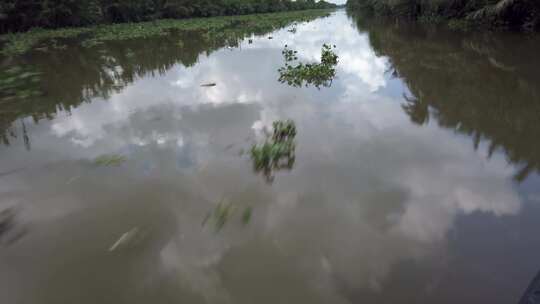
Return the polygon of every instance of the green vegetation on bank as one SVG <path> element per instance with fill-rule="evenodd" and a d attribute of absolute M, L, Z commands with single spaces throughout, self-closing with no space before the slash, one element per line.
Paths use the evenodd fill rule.
<path fill-rule="evenodd" d="M 536 0 L 348 0 L 347 6 L 351 9 L 366 15 L 381 16 L 411 19 L 431 23 L 444 23 L 455 29 L 486 28 L 500 28 L 529 31 L 540 30 L 540 1 Z"/>
<path fill-rule="evenodd" d="M 0 5 L 0 33 L 24 31 L 37 27 L 45 28 L 77 27 L 103 24 L 150 21 L 160 19 L 172 19 L 234 15 L 242 15 L 297 10 L 334 8 L 336 5 L 323 1 L 306 0 L 168 0 L 1 0 Z"/>
<path fill-rule="evenodd" d="M 207 31 L 209 35 L 223 35 L 226 30 L 240 25 L 255 33 L 269 31 L 283 27 L 295 21 L 308 21 L 318 17 L 328 15 L 328 10 L 307 10 L 303 11 L 285 12 L 279 13 L 251 15 L 217 17 L 207 18 L 177 19 L 166 19 L 137 23 L 129 23 L 105 25 L 90 27 L 55 29 L 34 29 L 27 32 L 8 34 L 0 36 L 0 54 L 7 56 L 20 55 L 30 50 L 45 40 L 70 38 L 85 34 L 83 38 L 79 41 L 83 47 L 91 47 L 106 41 L 122 40 L 138 38 L 145 38 L 153 36 L 165 35 L 173 31 Z"/>

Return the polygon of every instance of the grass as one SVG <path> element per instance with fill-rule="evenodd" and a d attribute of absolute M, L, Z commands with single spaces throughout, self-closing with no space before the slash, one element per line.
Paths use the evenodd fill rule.
<path fill-rule="evenodd" d="M 336 74 L 335 68 L 338 63 L 338 57 L 333 50 L 337 47 L 324 44 L 322 48 L 321 63 L 294 63 L 297 59 L 298 61 L 297 52 L 289 49 L 287 44 L 282 52 L 285 60 L 285 66 L 280 68 L 278 71 L 280 74 L 279 82 L 286 83 L 291 86 L 299 87 L 312 85 L 320 89 L 321 86 L 330 87 Z"/>
<path fill-rule="evenodd" d="M 83 36 L 80 42 L 81 46 L 92 47 L 106 41 L 135 39 L 162 35 L 166 35 L 172 31 L 206 31 L 216 35 L 223 30 L 237 25 L 248 27 L 255 32 L 260 32 L 279 28 L 298 21 L 309 21 L 316 18 L 328 15 L 331 10 L 308 10 L 266 14 L 187 19 L 166 19 L 147 22 L 104 25 L 91 27 L 58 29 L 52 30 L 36 29 L 23 33 L 7 34 L 0 36 L 1 46 L 0 54 L 7 56 L 15 56 L 24 54 L 31 50 L 37 45 L 47 40 L 58 38 L 70 38 Z"/>

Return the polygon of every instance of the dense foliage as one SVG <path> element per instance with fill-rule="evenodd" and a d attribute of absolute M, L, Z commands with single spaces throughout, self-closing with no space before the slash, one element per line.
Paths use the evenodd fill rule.
<path fill-rule="evenodd" d="M 35 27 L 53 28 L 73 26 L 82 26 L 106 23 L 136 22 L 154 20 L 162 18 L 181 18 L 247 14 L 335 7 L 335 5 L 324 1 L 306 0 L 298 0 L 294 1 L 288 0 L 1 0 L 0 5 L 0 33 L 22 31 Z"/>
<path fill-rule="evenodd" d="M 493 28 L 509 28 L 523 30 L 540 30 L 540 1 L 536 0 L 348 0 L 347 5 L 349 8 L 369 14 L 380 16 L 403 17 L 428 22 L 447 22 L 451 27 L 464 28 L 472 26 L 476 27 L 481 26 Z"/>

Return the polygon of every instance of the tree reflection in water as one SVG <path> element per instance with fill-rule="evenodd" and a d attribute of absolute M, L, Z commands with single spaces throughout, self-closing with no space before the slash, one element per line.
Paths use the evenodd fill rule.
<path fill-rule="evenodd" d="M 508 162 L 521 168 L 515 175 L 515 181 L 522 182 L 533 172 L 540 172 L 540 128 L 540 95 L 539 78 L 540 61 L 530 59 L 537 57 L 537 51 L 540 47 L 539 37 L 516 34 L 478 33 L 466 34 L 434 29 L 411 24 L 387 24 L 380 20 L 367 19 L 360 16 L 351 15 L 360 31 L 367 33 L 377 55 L 387 57 L 392 65 L 391 75 L 401 79 L 408 87 L 413 96 L 405 96 L 404 111 L 415 124 L 424 125 L 431 121 L 437 122 L 439 126 L 455 130 L 472 138 L 476 149 L 480 147 L 481 142 L 487 142 L 487 154 L 490 158 L 498 149 L 504 152 Z"/>

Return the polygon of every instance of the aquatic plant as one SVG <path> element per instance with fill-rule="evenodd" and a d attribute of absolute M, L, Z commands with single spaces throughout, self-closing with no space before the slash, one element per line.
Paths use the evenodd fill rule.
<path fill-rule="evenodd" d="M 39 89 L 40 73 L 35 72 L 29 67 L 14 66 L 0 71 L 0 103 L 7 101 L 24 99 L 40 95 L 41 91 Z"/>
<path fill-rule="evenodd" d="M 236 205 L 230 202 L 225 202 L 223 198 L 222 201 L 215 206 L 213 210 L 209 211 L 203 220 L 202 225 L 203 227 L 210 223 L 214 226 L 215 231 L 218 232 L 222 230 L 229 220 L 239 209 Z M 251 221 L 252 213 L 253 212 L 252 207 L 248 206 L 243 209 L 240 219 L 243 225 L 247 225 Z"/>
<path fill-rule="evenodd" d="M 515 169 L 514 178 L 516 182 L 522 182 L 532 175 L 540 173 L 540 147 L 538 139 L 540 132 L 540 91 L 538 85 L 538 77 L 539 61 L 524 59 L 534 58 L 538 52 L 539 39 L 533 35 L 517 35 L 528 39 L 506 40 L 508 36 L 491 33 L 454 33 L 444 30 L 435 30 L 426 36 L 425 29 L 405 26 L 395 27 L 393 21 L 386 24 L 380 20 L 357 18 L 356 22 L 360 31 L 369 33 L 370 43 L 378 55 L 387 57 L 392 64 L 391 73 L 405 83 L 410 90 L 403 98 L 402 108 L 412 122 L 419 125 L 434 124 L 470 138 L 473 149 L 485 149 L 484 154 L 489 158 L 498 153 L 504 156 L 507 162 Z M 490 75 L 490 82 L 485 81 L 486 75 Z"/>
<path fill-rule="evenodd" d="M 106 154 L 108 155 L 103 155 L 98 157 L 94 160 L 94 164 L 98 166 L 118 166 L 125 162 L 127 159 L 125 156 L 116 154 Z"/>
<path fill-rule="evenodd" d="M 298 60 L 297 51 L 289 49 L 287 44 L 282 52 L 285 60 L 285 66 L 280 68 L 278 71 L 280 74 L 279 81 L 295 87 L 299 87 L 312 85 L 320 89 L 321 86 L 330 87 L 336 74 L 336 70 L 335 68 L 338 62 L 338 55 L 334 53 L 335 46 L 324 44 L 322 47 L 321 63 L 304 63 L 300 62 L 295 64 L 293 63 Z"/>
<path fill-rule="evenodd" d="M 291 120 L 285 121 L 275 121 L 273 124 L 273 132 L 272 136 L 266 139 L 265 142 L 259 145 L 253 145 L 251 149 L 251 157 L 253 161 L 254 168 L 256 172 L 262 172 L 269 182 L 273 181 L 273 171 L 283 169 L 292 169 L 295 162 L 295 155 L 296 143 L 295 145 L 296 128 L 295 123 Z"/>
<path fill-rule="evenodd" d="M 146 38 L 166 35 L 176 31 L 202 31 L 207 33 L 207 40 L 215 40 L 220 41 L 234 37 L 239 37 L 241 27 L 244 33 L 248 31 L 256 33 L 269 32 L 278 28 L 284 27 L 294 22 L 310 20 L 329 15 L 329 10 L 307 10 L 305 11 L 298 11 L 266 14 L 187 19 L 165 19 L 144 22 L 101 25 L 91 27 L 59 29 L 54 30 L 34 29 L 25 33 L 7 34 L 0 36 L 1 48 L 0 53 L 6 56 L 14 56 L 23 54 L 31 50 L 38 45 L 50 43 L 52 39 L 63 38 L 64 39 L 81 36 L 77 42 L 84 47 L 91 48 L 108 41 L 120 41 L 141 38 Z"/>

